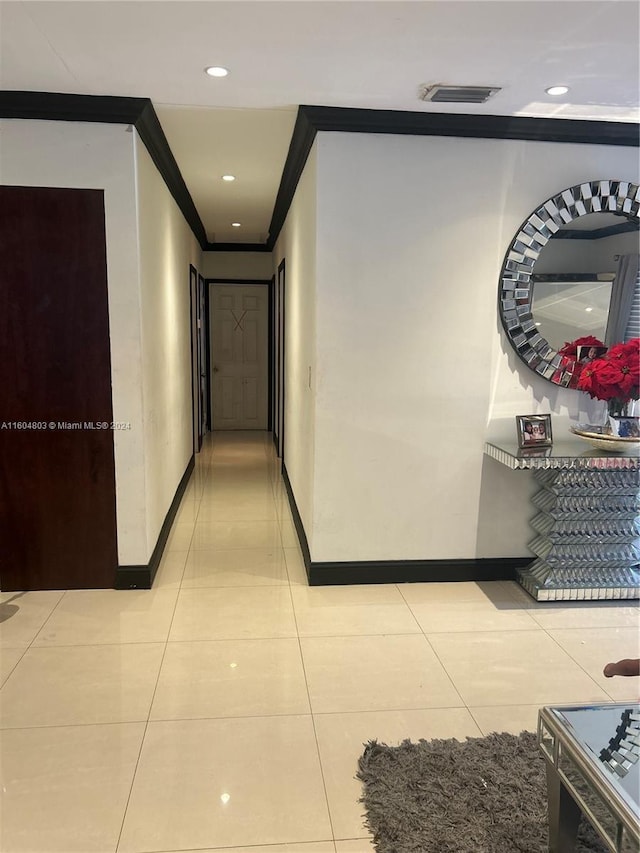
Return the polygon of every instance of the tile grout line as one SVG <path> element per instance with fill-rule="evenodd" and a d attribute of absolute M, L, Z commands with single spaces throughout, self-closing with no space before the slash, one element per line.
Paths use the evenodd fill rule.
<path fill-rule="evenodd" d="M 310 716 L 316 747 L 316 752 L 325 798 L 325 805 L 333 842 L 335 847 L 335 831 L 329 801 L 324 769 L 322 760 L 313 708 L 308 681 L 307 674 L 302 646 L 302 639 L 299 634 L 297 618 L 290 583 L 289 586 L 289 591 L 294 620 L 296 626 L 296 630 L 298 645 L 306 692 L 309 705 Z"/>
<path fill-rule="evenodd" d="M 409 603 L 396 583 L 396 588 L 397 588 L 419 626 L 422 634 L 429 648 L 430 648 L 444 672 L 453 689 L 467 711 L 475 722 L 475 720 L 464 698 L 461 694 L 447 668 L 429 639 L 426 633 L 418 621 Z M 479 725 L 478 728 L 481 732 Z"/>
<path fill-rule="evenodd" d="M 325 806 L 334 848 L 336 851 L 335 830 L 329 802 L 326 780 L 319 743 L 308 680 L 298 623 L 293 596 L 291 583 L 289 578 L 288 589 L 296 631 L 296 635 L 305 685 L 305 689 L 309 706 L 309 714 L 311 721 L 316 748 L 316 752 L 323 788 L 325 799 Z M 289 577 L 289 573 L 285 557 L 285 566 L 287 570 L 287 576 Z M 274 502 L 276 500 L 274 491 Z M 280 481 L 282 477 L 280 473 Z"/>
<path fill-rule="evenodd" d="M 571 653 L 562 646 L 556 638 L 551 635 L 547 629 L 541 626 L 542 630 L 557 647 L 563 653 L 578 666 L 581 671 L 586 675 L 598 690 L 604 693 L 610 700 L 614 702 L 616 701 L 605 688 L 601 687 L 590 674 Z M 571 703 L 562 703 L 566 705 Z"/>
<path fill-rule="evenodd" d="M 150 717 L 158 686 L 166 653 L 168 648 L 170 635 L 180 594 L 182 578 L 177 592 L 170 622 L 167 630 L 167 634 L 162 655 L 158 669 L 156 680 L 147 713 L 147 718 L 144 724 L 144 728 L 132 776 L 128 796 L 123 811 L 122 819 L 114 851 L 114 853 L 117 853 L 122 839 L 122 835 L 140 763 L 141 757 L 150 723 Z"/>
<path fill-rule="evenodd" d="M 18 664 L 32 647 L 34 643 L 45 627 L 67 594 L 68 590 L 63 590 L 62 594 L 42 624 L 38 629 L 24 650 L 24 651 L 15 667 L 12 668 L 11 672 L 5 681 L 2 686 L 4 687 L 17 666 Z M 39 646 L 35 647 L 39 649 Z"/>

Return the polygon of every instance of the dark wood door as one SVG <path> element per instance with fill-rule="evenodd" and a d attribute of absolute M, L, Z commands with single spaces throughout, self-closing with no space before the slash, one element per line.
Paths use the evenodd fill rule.
<path fill-rule="evenodd" d="M 0 187 L 0 587 L 3 591 L 76 588 L 113 588 L 117 565 L 115 483 L 104 207 L 103 191 L 95 190 Z"/>

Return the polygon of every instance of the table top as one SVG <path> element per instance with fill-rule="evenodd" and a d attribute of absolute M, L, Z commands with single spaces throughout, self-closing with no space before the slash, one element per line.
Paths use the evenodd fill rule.
<path fill-rule="evenodd" d="M 512 469 L 539 469 L 562 468 L 611 470 L 640 470 L 640 457 L 637 449 L 619 453 L 612 453 L 592 448 L 577 437 L 569 436 L 553 443 L 550 447 L 519 448 L 516 441 L 491 440 L 486 442 L 484 449 L 485 454 Z"/>
<path fill-rule="evenodd" d="M 542 708 L 541 716 L 548 723 L 550 718 L 557 724 L 553 727 L 564 731 L 582 750 L 595 772 L 599 774 L 636 815 L 640 809 L 640 703 L 612 703 L 602 705 L 555 707 Z"/>

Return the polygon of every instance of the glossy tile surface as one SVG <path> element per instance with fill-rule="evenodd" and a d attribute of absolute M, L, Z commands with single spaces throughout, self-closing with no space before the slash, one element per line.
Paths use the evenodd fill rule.
<path fill-rule="evenodd" d="M 308 714 L 310 710 L 298 639 L 287 639 L 235 640 L 212 642 L 182 642 L 169 644 L 162 665 L 151 713 L 151 720 L 219 717 Z"/>
<path fill-rule="evenodd" d="M 363 823 L 356 763 L 367 741 L 478 736 L 493 731 L 534 730 L 541 704 L 638 699 L 640 678 L 605 679 L 601 671 L 608 661 L 639 656 L 640 612 L 636 603 L 538 604 L 512 582 L 365 585 L 310 588 L 271 435 L 251 432 L 209 434 L 197 459 L 151 590 L 87 590 L 0 594 L 0 853 L 306 853 L 373 853 L 371 838 Z"/>
<path fill-rule="evenodd" d="M 0 687 L 11 673 L 25 652 L 25 650 L 20 648 L 4 648 L 0 647 Z"/>
<path fill-rule="evenodd" d="M 284 547 L 284 553 L 289 583 L 293 586 L 302 586 L 308 588 L 308 582 L 307 575 L 301 551 L 299 547 L 293 548 L 288 548 Z"/>
<path fill-rule="evenodd" d="M 165 551 L 153 582 L 153 590 L 166 589 L 179 589 L 183 580 L 188 553 L 188 551 L 177 551 L 171 552 Z"/>
<path fill-rule="evenodd" d="M 120 853 L 140 853 L 152 850 L 301 842 L 327 839 L 331 833 L 311 716 L 261 717 L 150 723 L 147 730 L 119 846 Z"/>
<path fill-rule="evenodd" d="M 298 631 L 301 637 L 326 636 L 343 636 L 363 634 L 401 634 L 420 633 L 420 627 L 395 585 L 362 585 L 307 588 L 302 586 L 291 589 Z"/>
<path fill-rule="evenodd" d="M 561 628 L 596 628 L 637 627 L 640 623 L 640 608 L 636 605 L 629 607 L 629 603 L 608 602 L 581 603 L 577 602 L 574 607 L 559 607 L 552 603 L 534 603 L 530 610 L 533 619 L 545 629 L 550 630 Z"/>
<path fill-rule="evenodd" d="M 0 741 L 0 812 L 2 819 L 0 834 L 1 850 L 5 853 L 102 853 L 115 850 L 144 732 L 144 723 L 29 729 L 3 731 Z"/>
<path fill-rule="evenodd" d="M 51 616 L 35 638 L 34 645 L 47 646 L 129 643 L 149 643 L 166 641 L 178 594 L 178 589 L 156 589 L 152 590 L 77 590 L 67 591 Z"/>
<path fill-rule="evenodd" d="M 176 608 L 170 635 L 171 641 L 190 640 L 237 639 L 295 637 L 296 630 L 292 603 L 288 587 L 270 586 L 261 586 L 256 587 L 187 589 L 181 591 Z"/>
<path fill-rule="evenodd" d="M 496 581 L 475 583 L 471 582 L 441 583 L 407 583 L 398 585 L 398 589 L 409 604 L 448 603 L 470 602 L 483 603 L 502 601 L 507 602 L 512 600 L 514 596 L 513 584 L 507 582 Z"/>
<path fill-rule="evenodd" d="M 25 653 L 5 683 L 0 694 L 0 728 L 14 728 L 142 721 L 147 720 L 164 650 L 164 644 L 134 644 L 130 645 L 105 645 L 44 648 L 34 646 Z"/>
<path fill-rule="evenodd" d="M 263 548 L 220 550 L 194 550 L 189 554 L 182 582 L 183 589 L 199 587 L 220 587 L 288 585 L 287 569 L 283 549 L 279 547 Z"/>
<path fill-rule="evenodd" d="M 277 520 L 259 521 L 231 520 L 232 521 L 197 522 L 194 529 L 192 545 L 194 550 L 216 550 L 282 547 L 280 528 Z"/>
<path fill-rule="evenodd" d="M 336 853 L 375 853 L 375 850 L 372 839 L 368 838 L 363 838 L 344 840 L 336 840 Z"/>
<path fill-rule="evenodd" d="M 590 676 L 615 702 L 630 700 L 637 702 L 640 696 L 640 679 L 636 677 L 618 677 L 608 678 L 603 675 L 604 664 L 628 658 L 640 658 L 640 632 L 637 627 L 596 628 L 586 631 L 578 629 L 550 630 L 549 634 Z"/>
<path fill-rule="evenodd" d="M 272 495 L 267 490 L 262 493 L 245 495 L 241 494 L 230 495 L 219 492 L 214 493 L 201 503 L 197 519 L 199 524 L 232 521 L 266 521 L 276 519 L 277 515 L 275 503 Z"/>
<path fill-rule="evenodd" d="M 587 673 L 542 630 L 474 633 L 429 634 L 430 642 L 468 706 L 504 704 L 563 704 L 607 701 L 608 696 Z"/>
<path fill-rule="evenodd" d="M 204 850 L 198 850 L 197 853 L 335 853 L 334 843 L 331 841 L 323 842 L 300 843 L 288 844 L 264 845 L 246 847 L 246 846 L 227 848 L 219 848 Z M 166 851 L 166 853 L 192 853 L 192 851 L 186 851 Z"/>
<path fill-rule="evenodd" d="M 501 600 L 493 601 L 472 600 L 456 602 L 452 601 L 434 601 L 427 603 L 411 603 L 410 608 L 424 634 L 480 631 L 511 631 L 536 629 L 538 625 L 526 610 L 510 600 Z"/>
<path fill-rule="evenodd" d="M 471 707 L 469 710 L 484 736 L 492 732 L 507 732 L 513 734 L 519 734 L 523 731 L 537 732 L 538 713 L 541 706 L 537 704 L 531 705 L 514 705 L 479 707 Z"/>
<path fill-rule="evenodd" d="M 0 593 L 0 648 L 26 648 L 33 640 L 39 631 L 49 618 L 62 598 L 64 593 L 56 591 L 52 592 L 34 592 L 18 593 L 14 592 Z"/>
<path fill-rule="evenodd" d="M 464 703 L 425 637 L 421 635 L 390 635 L 382 636 L 302 638 L 301 645 L 313 713 L 444 707 L 461 707 Z"/>

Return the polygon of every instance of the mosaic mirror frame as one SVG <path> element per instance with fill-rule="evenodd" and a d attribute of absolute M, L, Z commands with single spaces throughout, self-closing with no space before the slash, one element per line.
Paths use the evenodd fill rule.
<path fill-rule="evenodd" d="M 507 338 L 519 357 L 536 373 L 555 384 L 567 387 L 571 379 L 571 371 L 563 369 L 561 357 L 556 349 L 540 334 L 532 312 L 533 294 L 533 271 L 543 248 L 558 230 L 579 217 L 598 212 L 624 214 L 629 220 L 640 219 L 640 185 L 630 182 L 611 180 L 597 180 L 572 186 L 545 201 L 521 225 L 507 251 L 500 275 L 499 296 L 499 313 Z"/>

